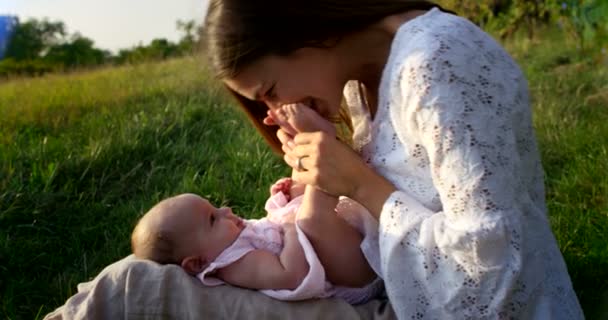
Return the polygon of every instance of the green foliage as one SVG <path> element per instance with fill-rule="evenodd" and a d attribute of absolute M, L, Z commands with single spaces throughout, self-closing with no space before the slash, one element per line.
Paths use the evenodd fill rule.
<path fill-rule="evenodd" d="M 453 8 L 458 13 L 466 17 L 486 29 L 490 29 L 494 31 L 503 39 L 512 37 L 517 31 L 524 30 L 528 32 L 529 37 L 534 37 L 533 33 L 538 25 L 550 23 L 559 10 L 559 6 L 556 0 L 548 0 L 544 1 L 534 0 L 495 0 L 491 1 L 483 0 L 466 1 L 452 0 L 444 0 L 438 2 L 449 8 Z"/>
<path fill-rule="evenodd" d="M 114 59 L 115 62 L 119 64 L 128 63 L 137 63 L 161 60 L 173 57 L 181 56 L 182 52 L 177 44 L 172 43 L 165 39 L 153 39 L 148 46 L 137 46 L 131 49 L 124 49 L 119 51 L 118 55 Z"/>
<path fill-rule="evenodd" d="M 537 28 L 539 24 L 544 23 L 544 24 L 551 23 L 558 7 L 555 0 L 544 1 L 516 0 L 512 0 L 507 10 L 503 12 L 498 13 L 496 25 L 499 27 L 499 33 L 501 38 L 509 38 L 520 29 L 524 29 L 527 31 L 529 38 L 534 38 L 534 32 Z"/>
<path fill-rule="evenodd" d="M 177 57 L 194 53 L 199 48 L 198 44 L 199 40 L 196 24 L 194 20 L 184 21 L 178 20 L 176 24 L 177 29 L 183 34 L 178 43 L 173 43 L 165 39 L 153 39 L 148 46 L 140 45 L 130 49 L 124 49 L 120 50 L 117 56 L 112 59 L 116 64 L 131 63 L 136 63 L 154 61 Z"/>
<path fill-rule="evenodd" d="M 435 2 L 439 4 L 443 7 L 454 11 L 458 14 L 471 20 L 481 26 L 484 26 L 494 16 L 494 12 L 502 10 L 500 4 L 503 1 L 495 1 L 473 0 L 466 1 L 458 0 L 440 0 Z"/>
<path fill-rule="evenodd" d="M 178 30 L 180 30 L 183 34 L 183 35 L 178 45 L 181 51 L 186 52 L 192 52 L 195 48 L 198 41 L 198 34 L 197 30 L 198 28 L 194 20 L 184 21 L 179 19 L 176 24 Z"/>
<path fill-rule="evenodd" d="M 6 59 L 0 61 L 0 77 L 7 77 L 18 75 L 38 76 L 50 72 L 63 71 L 100 66 L 106 64 L 142 63 L 167 59 L 192 54 L 198 46 L 197 27 L 194 21 L 177 21 L 177 28 L 184 34 L 177 44 L 164 39 L 154 39 L 147 45 L 139 45 L 129 49 L 120 50 L 115 57 L 108 51 L 96 48 L 93 41 L 77 33 L 68 36 L 65 30 L 65 25 L 61 22 L 51 22 L 47 20 L 40 20 L 32 19 L 22 23 L 18 23 L 7 49 Z"/>
<path fill-rule="evenodd" d="M 57 69 L 55 65 L 52 65 L 47 62 L 40 59 L 26 60 L 16 60 L 12 58 L 7 58 L 0 61 L 0 77 L 4 76 L 13 75 L 39 76 L 50 72 L 56 71 Z"/>
<path fill-rule="evenodd" d="M 44 56 L 43 60 L 48 62 L 51 65 L 55 65 L 65 69 L 71 69 L 79 67 L 85 67 L 101 65 L 107 61 L 110 56 L 109 52 L 95 48 L 93 41 L 77 34 L 72 37 L 72 40 L 52 46 Z"/>
<path fill-rule="evenodd" d="M 578 1 L 571 0 L 562 2 L 560 23 L 578 43 L 578 49 L 585 54 L 592 53 L 594 49 L 600 48 L 599 51 L 605 55 L 608 45 L 608 1 L 600 0 L 594 0 Z M 604 58 L 608 64 L 608 59 L 604 56 L 599 58 Z"/>
<path fill-rule="evenodd" d="M 96 66 L 105 63 L 110 55 L 109 52 L 95 48 L 93 41 L 77 33 L 68 37 L 63 23 L 32 19 L 22 23 L 17 23 L 15 31 L 7 48 L 6 58 L 0 61 L 0 76 L 23 75 L 41 75 L 48 72 L 75 69 L 73 68 Z"/>
<path fill-rule="evenodd" d="M 40 20 L 32 19 L 23 23 L 18 22 L 7 48 L 5 56 L 13 59 L 17 61 L 32 60 L 39 58 L 51 47 L 61 41 L 66 34 L 65 25 L 61 22 L 51 22 L 47 20 Z"/>
<path fill-rule="evenodd" d="M 452 0 L 442 0 L 438 2 L 447 8 L 452 9 L 476 23 L 504 40 L 514 38 L 518 32 L 524 32 L 531 41 L 537 36 L 536 32 L 540 29 L 557 25 L 564 31 L 564 37 L 568 36 L 570 41 L 560 41 L 563 45 L 576 47 L 579 52 L 579 56 L 586 56 L 598 64 L 608 64 L 608 1 L 604 0 L 500 0 L 487 1 L 483 0 L 466 1 Z"/>

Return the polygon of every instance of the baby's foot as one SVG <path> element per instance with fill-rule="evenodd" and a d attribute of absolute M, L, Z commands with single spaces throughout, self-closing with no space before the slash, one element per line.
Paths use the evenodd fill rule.
<path fill-rule="evenodd" d="M 273 111 L 274 119 L 281 127 L 293 128 L 297 132 L 310 132 L 321 131 L 334 136 L 336 135 L 336 129 L 334 125 L 311 108 L 303 104 L 287 104 L 289 105 L 284 105 L 280 108 Z"/>
<path fill-rule="evenodd" d="M 270 191 L 271 195 L 275 195 L 276 193 L 281 192 L 290 200 L 290 190 L 292 186 L 293 182 L 291 178 L 287 177 L 280 179 L 271 186 Z"/>

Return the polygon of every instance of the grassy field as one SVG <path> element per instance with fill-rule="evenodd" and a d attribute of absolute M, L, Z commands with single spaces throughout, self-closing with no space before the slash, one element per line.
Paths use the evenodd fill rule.
<path fill-rule="evenodd" d="M 106 265 L 129 254 L 129 234 L 138 216 L 159 199 L 182 192 L 200 193 L 216 203 L 233 206 L 238 213 L 247 217 L 260 217 L 270 183 L 287 172 L 280 159 L 272 154 L 230 100 L 226 98 L 198 61 L 192 57 L 155 64 L 105 69 L 66 75 L 53 75 L 35 79 L 16 79 L 0 83 L 0 317 L 10 319 L 40 318 L 64 302 L 76 289 L 76 284 L 90 279 Z M 559 39 L 546 39 L 540 43 L 522 39 L 505 45 L 527 72 L 534 100 L 535 122 L 546 172 L 551 223 L 567 262 L 578 295 L 589 319 L 597 318 L 603 292 L 608 292 L 608 118 L 608 70 L 586 62 L 563 46 Z"/>

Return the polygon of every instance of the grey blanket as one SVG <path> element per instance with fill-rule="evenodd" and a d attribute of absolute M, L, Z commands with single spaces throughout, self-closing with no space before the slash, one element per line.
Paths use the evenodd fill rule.
<path fill-rule="evenodd" d="M 286 302 L 275 300 L 256 291 L 237 288 L 231 286 L 205 287 L 195 278 L 188 275 L 178 266 L 168 265 L 162 266 L 153 262 L 140 260 L 129 256 L 107 267 L 91 281 L 79 284 L 77 293 L 71 297 L 61 306 L 44 318 L 49 320 L 68 319 L 284 319 L 397 319 L 387 300 L 374 300 L 362 305 L 354 306 L 337 299 L 324 299 L 296 302 Z"/>

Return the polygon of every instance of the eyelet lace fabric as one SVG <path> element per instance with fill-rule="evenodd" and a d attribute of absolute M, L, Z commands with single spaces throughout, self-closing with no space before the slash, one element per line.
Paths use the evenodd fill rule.
<path fill-rule="evenodd" d="M 345 88 L 346 100 L 356 116 L 354 144 L 368 164 L 398 188 L 384 203 L 379 224 L 380 261 L 372 261 L 381 271 L 392 306 L 400 319 L 582 319 L 583 315 L 570 281 L 567 270 L 546 216 L 542 169 L 533 130 L 526 81 L 518 66 L 492 38 L 465 19 L 434 9 L 402 25 L 395 37 L 381 83 L 378 109 L 373 120 L 363 115 L 361 104 L 356 104 L 357 87 L 350 84 Z"/>

